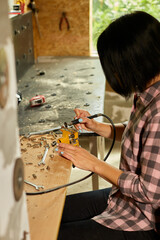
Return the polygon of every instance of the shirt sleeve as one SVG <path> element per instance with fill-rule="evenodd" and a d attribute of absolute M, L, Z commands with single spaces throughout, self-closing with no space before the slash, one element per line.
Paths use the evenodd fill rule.
<path fill-rule="evenodd" d="M 122 123 L 124 126 L 125 128 L 128 124 L 128 121 L 124 121 L 126 122 L 122 122 Z"/>
<path fill-rule="evenodd" d="M 142 151 L 140 157 L 140 174 L 138 174 L 128 171 L 121 174 L 118 181 L 119 187 L 121 192 L 125 195 L 135 199 L 137 201 L 147 203 L 160 203 L 160 116 L 155 116 L 147 126 L 144 133 L 143 132 L 142 141 Z"/>

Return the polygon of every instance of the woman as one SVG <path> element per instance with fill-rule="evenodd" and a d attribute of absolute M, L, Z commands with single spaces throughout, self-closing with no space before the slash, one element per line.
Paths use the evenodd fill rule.
<path fill-rule="evenodd" d="M 154 18 L 147 13 L 138 11 L 121 17 L 110 24 L 106 29 L 99 37 L 97 45 L 100 61 L 106 78 L 112 88 L 118 93 L 126 98 L 130 97 L 134 92 L 134 100 L 129 121 L 126 127 L 122 124 L 116 125 L 116 139 L 121 141 L 121 151 L 120 168 L 116 169 L 109 164 L 98 159 L 83 148 L 65 144 L 59 144 L 57 150 L 61 154 L 73 163 L 76 167 L 96 173 L 107 181 L 113 184 L 112 190 L 106 189 L 83 193 L 67 196 L 65 205 L 58 239 L 72 239 L 76 240 L 81 239 L 112 239 L 121 240 L 126 239 L 147 240 L 160 239 L 158 232 L 160 232 L 160 25 L 159 21 Z M 79 124 L 75 125 L 77 129 L 84 129 L 93 131 L 107 138 L 112 138 L 113 132 L 112 126 L 108 124 L 96 122 L 95 120 L 86 118 L 90 115 L 86 110 L 75 109 L 76 116 L 79 120 Z"/>

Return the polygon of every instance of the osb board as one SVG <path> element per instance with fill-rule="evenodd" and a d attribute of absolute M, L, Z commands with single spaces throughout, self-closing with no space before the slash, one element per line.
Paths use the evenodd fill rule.
<path fill-rule="evenodd" d="M 56 135 L 47 134 L 43 135 L 32 136 L 29 138 L 22 137 L 20 138 L 22 157 L 24 164 L 25 175 L 25 179 L 37 185 L 44 185 L 44 190 L 68 183 L 69 181 L 71 170 L 71 162 L 55 154 L 54 149 L 51 145 L 52 142 L 56 140 Z M 40 195 L 35 195 L 27 196 L 27 203 L 29 219 L 30 232 L 31 240 L 53 240 L 57 239 L 58 232 L 64 205 L 65 198 L 66 192 L 66 187 L 61 189 L 53 192 Z M 47 154 L 46 161 L 46 165 L 38 165 L 44 153 L 46 144 L 49 144 L 50 147 Z M 27 192 L 36 192 L 37 190 L 33 187 L 27 184 L 24 184 L 25 190 Z"/>
<path fill-rule="evenodd" d="M 47 1 L 41 0 L 36 0 L 36 6 L 38 9 L 38 20 L 40 28 L 41 34 L 41 38 L 40 38 L 36 22 L 35 17 L 33 17 L 34 38 L 35 58 L 36 60 L 38 56 L 90 56 L 90 28 L 89 24 L 90 8 L 90 0 L 45 0 Z M 65 21 L 62 22 L 62 30 L 59 29 L 59 24 L 62 14 L 62 12 L 66 12 L 66 15 L 70 25 L 70 29 L 68 31 L 67 26 Z"/>

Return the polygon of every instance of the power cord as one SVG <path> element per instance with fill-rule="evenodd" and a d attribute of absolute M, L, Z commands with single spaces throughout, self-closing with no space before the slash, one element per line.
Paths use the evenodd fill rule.
<path fill-rule="evenodd" d="M 84 177 L 80 179 L 67 184 L 62 185 L 52 188 L 37 192 L 26 192 L 26 195 L 37 195 L 44 194 L 58 190 L 62 188 L 64 188 L 80 182 L 85 180 L 92 176 L 94 174 L 92 171 L 91 173 Z M 107 115 L 101 113 L 93 115 L 95 117 L 89 117 L 90 119 L 92 118 L 96 118 L 102 116 L 106 118 L 111 124 L 113 128 L 113 138 L 111 146 L 108 152 L 103 160 L 104 161 L 106 161 L 108 158 L 113 148 L 115 142 L 116 134 L 115 126 L 113 122 Z"/>

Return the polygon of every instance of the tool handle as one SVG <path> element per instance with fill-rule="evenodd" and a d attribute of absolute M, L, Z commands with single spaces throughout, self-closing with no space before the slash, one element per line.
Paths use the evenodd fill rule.
<path fill-rule="evenodd" d="M 102 116 L 102 114 L 100 112 L 99 114 L 96 114 L 86 117 L 90 119 L 96 118 L 100 116 Z M 79 119 L 74 119 L 76 120 L 72 120 L 71 123 L 73 125 L 78 124 L 79 123 Z"/>

